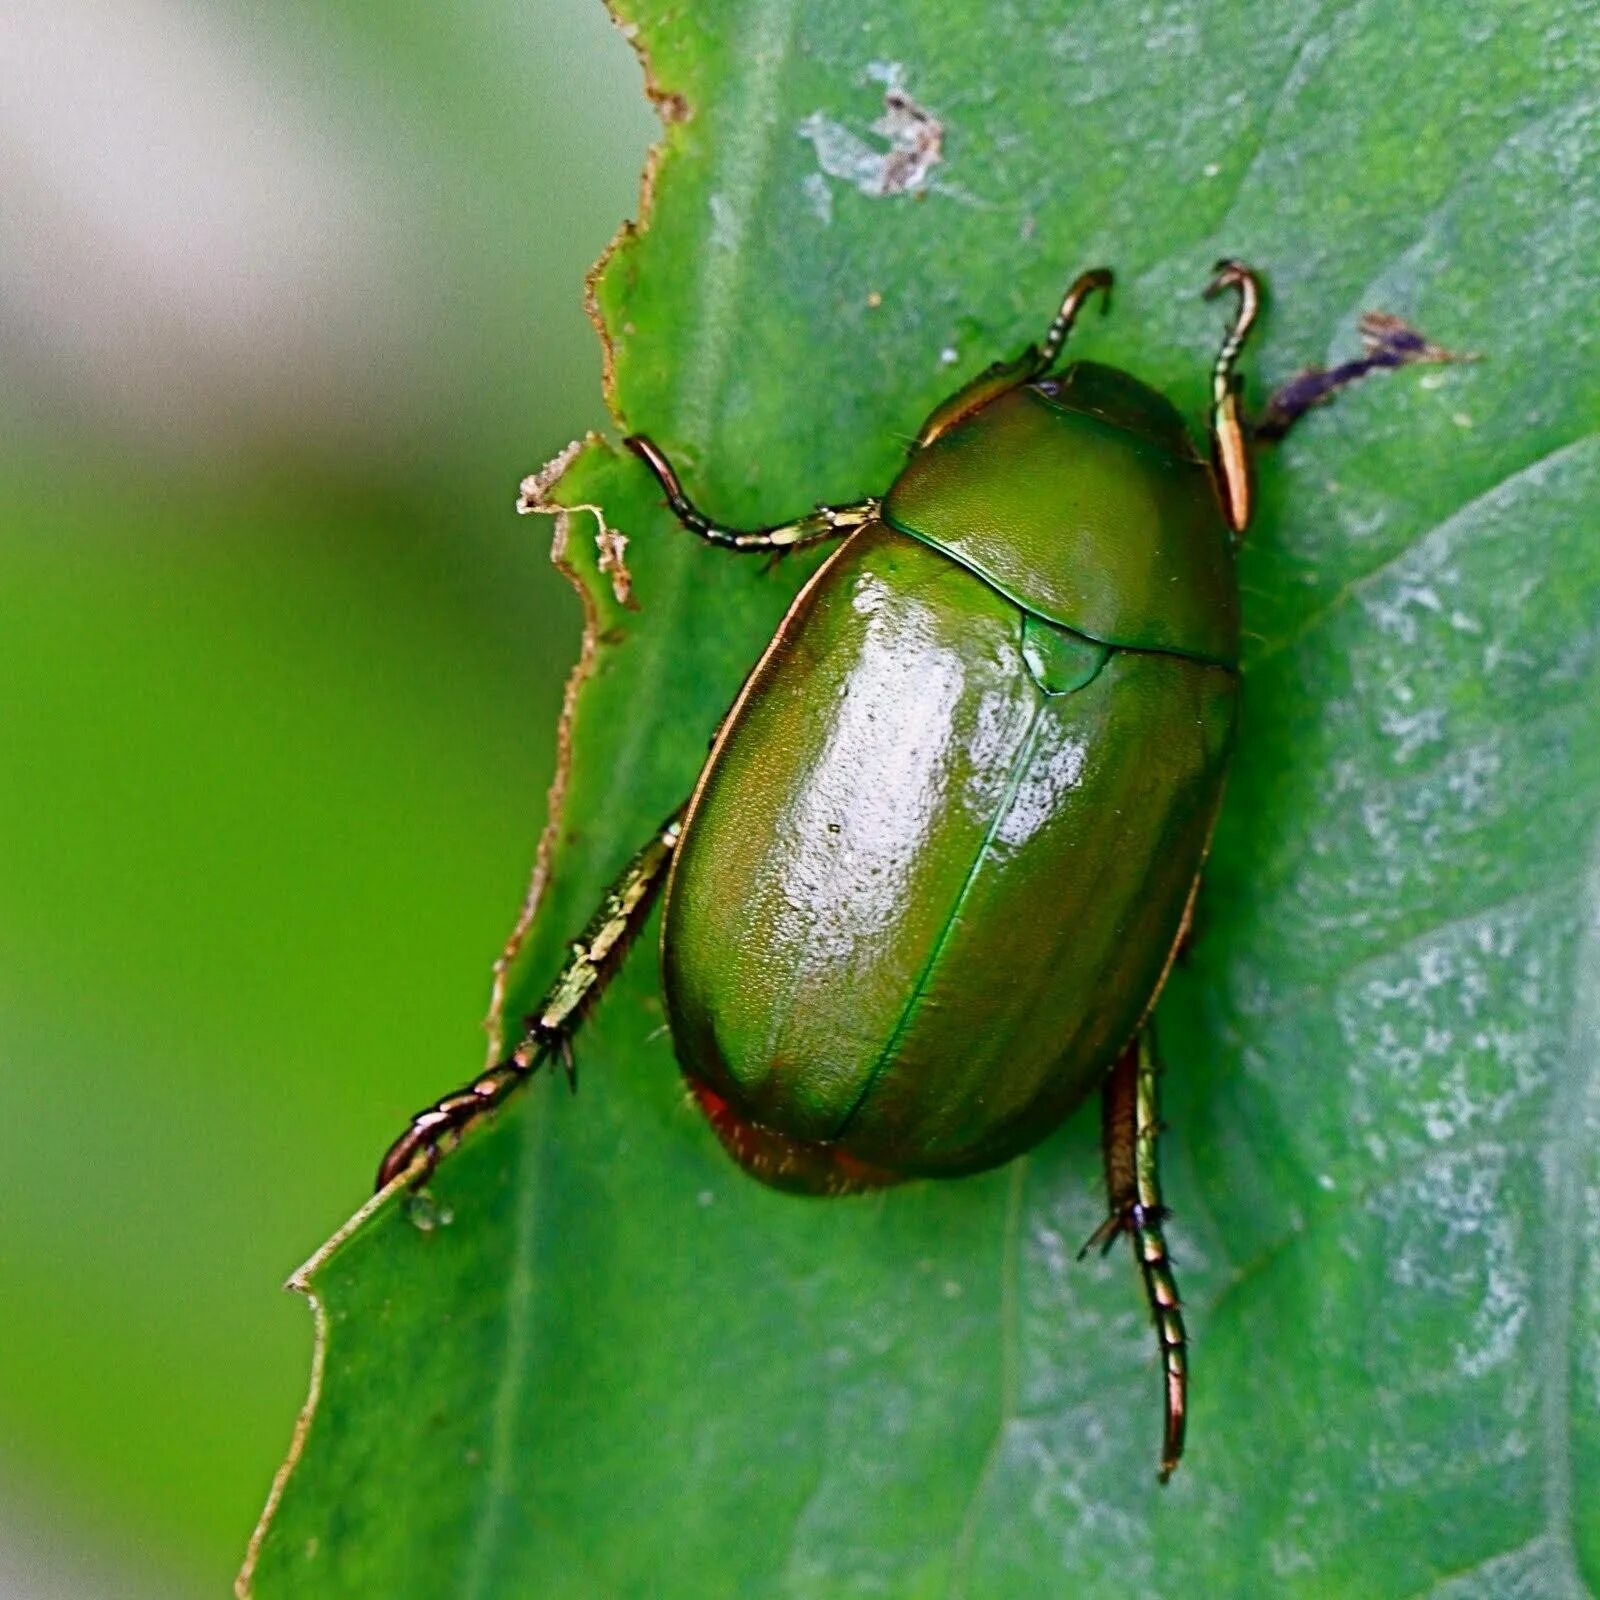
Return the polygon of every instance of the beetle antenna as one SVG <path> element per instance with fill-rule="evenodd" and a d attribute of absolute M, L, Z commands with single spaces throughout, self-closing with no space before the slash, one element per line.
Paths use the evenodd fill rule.
<path fill-rule="evenodd" d="M 1109 268 L 1095 268 L 1080 274 L 1068 288 L 1055 317 L 1048 329 L 1039 351 L 1038 366 L 1040 372 L 1048 371 L 1055 363 L 1082 306 L 1092 293 L 1099 292 L 1103 294 L 1102 315 L 1110 309 L 1113 274 Z"/>

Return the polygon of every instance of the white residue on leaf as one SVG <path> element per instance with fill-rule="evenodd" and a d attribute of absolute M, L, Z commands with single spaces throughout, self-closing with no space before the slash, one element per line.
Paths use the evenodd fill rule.
<path fill-rule="evenodd" d="M 711 215 L 711 232 L 709 242 L 711 248 L 721 250 L 736 249 L 740 239 L 740 230 L 731 206 L 722 195 L 714 193 L 709 197 L 708 204 Z"/>
<path fill-rule="evenodd" d="M 1413 1337 L 1416 1322 L 1444 1313 L 1448 1336 L 1442 1353 L 1451 1358 L 1417 1381 L 1437 1390 L 1460 1380 L 1480 1381 L 1493 1371 L 1503 1375 L 1495 1391 L 1507 1423 L 1530 1416 L 1538 1398 L 1538 1379 L 1531 1371 L 1534 1250 L 1518 1217 L 1527 1196 L 1517 1193 L 1516 1168 L 1506 1145 L 1484 1141 L 1421 1161 L 1370 1199 L 1366 1208 L 1376 1228 L 1388 1279 L 1403 1294 L 1390 1313 L 1396 1340 Z"/>
<path fill-rule="evenodd" d="M 820 172 L 813 172 L 804 179 L 802 186 L 808 205 L 821 224 L 825 226 L 831 225 L 833 213 L 832 192 L 824 175 Z"/>
<path fill-rule="evenodd" d="M 1446 736 L 1444 707 L 1433 705 L 1409 714 L 1398 711 L 1382 711 L 1379 715 L 1379 727 L 1394 740 L 1394 760 L 1401 765 L 1408 762 L 1418 751 L 1443 744 Z"/>
<path fill-rule="evenodd" d="M 904 85 L 904 67 L 898 62 L 872 62 L 867 69 L 868 76 L 884 84 L 883 113 L 870 127 L 871 140 L 816 110 L 799 124 L 798 134 L 812 143 L 823 174 L 849 182 L 863 194 L 878 199 L 929 188 L 931 175 L 943 159 L 944 124 L 914 99 Z M 812 179 L 806 181 L 807 198 L 817 210 Z"/>

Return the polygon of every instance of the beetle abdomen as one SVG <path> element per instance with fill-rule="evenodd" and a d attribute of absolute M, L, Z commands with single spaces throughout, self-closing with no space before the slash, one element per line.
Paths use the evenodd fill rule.
<path fill-rule="evenodd" d="M 801 1141 L 830 1141 L 871 1166 L 902 1173 L 963 1170 L 1001 1160 L 1040 1137 L 1092 1086 L 1137 1024 L 1159 982 L 1205 849 L 1232 728 L 1234 674 L 1184 657 L 1104 649 L 1038 621 L 945 555 L 878 524 L 857 533 L 812 580 L 747 683 L 699 783 L 674 869 L 663 928 L 665 996 L 684 1069 L 755 1123 Z"/>

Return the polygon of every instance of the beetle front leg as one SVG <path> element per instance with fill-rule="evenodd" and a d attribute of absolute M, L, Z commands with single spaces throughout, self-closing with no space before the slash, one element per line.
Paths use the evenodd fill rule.
<path fill-rule="evenodd" d="M 842 507 L 818 506 L 812 513 L 788 522 L 751 529 L 739 529 L 715 521 L 697 509 L 684 492 L 675 470 L 660 449 L 645 435 L 631 435 L 623 443 L 646 463 L 661 485 L 671 510 L 685 528 L 714 544 L 742 551 L 765 551 L 775 554 L 820 540 L 842 536 L 878 518 L 879 500 L 871 498 Z"/>
<path fill-rule="evenodd" d="M 418 1181 L 425 1180 L 436 1163 L 443 1140 L 457 1138 L 472 1123 L 499 1105 L 517 1087 L 554 1055 L 562 1058 L 570 1083 L 576 1084 L 570 1041 L 583 1016 L 621 966 L 631 941 L 643 924 L 660 889 L 680 837 L 683 812 L 669 818 L 611 886 L 537 1010 L 526 1019 L 522 1039 L 509 1056 L 413 1118 L 406 1132 L 390 1147 L 378 1169 L 377 1188 L 382 1189 L 421 1161 Z"/>
<path fill-rule="evenodd" d="M 1414 364 L 1443 364 L 1477 359 L 1473 353 L 1456 353 L 1434 343 L 1394 314 L 1366 312 L 1358 325 L 1364 354 L 1330 368 L 1310 367 L 1292 377 L 1272 395 L 1258 420 L 1251 426 L 1242 415 L 1237 360 L 1260 309 L 1260 282 L 1252 269 L 1233 259 L 1220 261 L 1205 294 L 1208 299 L 1230 288 L 1238 290 L 1239 305 L 1213 367 L 1211 429 L 1212 463 L 1227 520 L 1236 535 L 1244 533 L 1253 509 L 1252 446 L 1281 440 L 1300 418 L 1344 389 L 1374 373 Z"/>
<path fill-rule="evenodd" d="M 997 362 L 942 401 L 925 420 L 916 437 L 913 450 L 922 449 L 1008 391 L 1042 380 L 1049 393 L 1047 375 L 1056 362 L 1081 309 L 1092 294 L 1102 294 L 1102 310 L 1109 309 L 1114 274 L 1107 268 L 1094 268 L 1080 274 L 1069 286 L 1042 341 L 1028 346 L 1015 360 Z"/>
<path fill-rule="evenodd" d="M 1158 1063 L 1148 1026 L 1117 1062 L 1102 1092 L 1102 1135 L 1109 1210 L 1107 1218 L 1085 1244 L 1079 1259 L 1098 1243 L 1104 1254 L 1123 1232 L 1130 1236 L 1157 1331 L 1164 1375 L 1165 1413 L 1159 1480 L 1166 1483 L 1179 1462 L 1184 1447 L 1187 1395 L 1187 1340 L 1176 1283 L 1161 1226 L 1167 1214 L 1162 1202 L 1157 1149 L 1159 1133 Z"/>
<path fill-rule="evenodd" d="M 1102 311 L 1109 310 L 1114 275 L 1109 268 L 1094 268 L 1081 273 L 1067 289 L 1057 313 L 1033 359 L 1033 376 L 1042 375 L 1054 365 L 1083 305 L 1091 294 L 1098 292 L 1103 296 Z"/>
<path fill-rule="evenodd" d="M 1238 307 L 1213 366 L 1210 436 L 1212 464 L 1226 519 L 1236 536 L 1245 532 L 1253 509 L 1253 489 L 1250 441 L 1242 415 L 1240 395 L 1241 381 L 1236 369 L 1238 359 L 1260 309 L 1260 283 L 1254 271 L 1236 260 L 1226 259 L 1217 264 L 1215 275 L 1204 292 L 1208 300 L 1230 288 L 1238 290 Z"/>

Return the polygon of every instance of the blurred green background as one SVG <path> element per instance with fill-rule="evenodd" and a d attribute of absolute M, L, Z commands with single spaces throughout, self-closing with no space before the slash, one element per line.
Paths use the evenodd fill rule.
<path fill-rule="evenodd" d="M 7 11 L 0 69 L 0 824 L 7 847 L 0 908 L 0 1597 L 214 1596 L 225 1592 L 306 1388 L 311 1317 L 278 1283 L 365 1194 L 376 1156 L 413 1108 L 476 1063 L 489 966 L 514 913 L 543 816 L 559 687 L 578 640 L 577 603 L 547 565 L 549 526 L 512 515 L 517 480 L 585 427 L 602 424 L 598 346 L 582 311 L 582 275 L 635 201 L 653 123 L 634 58 L 596 0 L 447 0 L 426 6 L 24 0 Z"/>

